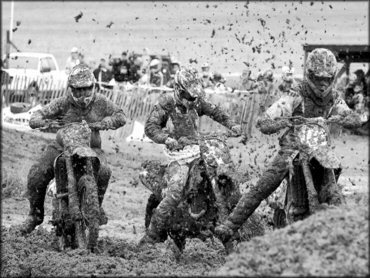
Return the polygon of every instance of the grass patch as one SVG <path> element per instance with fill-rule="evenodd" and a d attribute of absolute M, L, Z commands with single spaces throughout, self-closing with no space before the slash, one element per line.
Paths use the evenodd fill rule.
<path fill-rule="evenodd" d="M 2 199 L 9 198 L 19 197 L 23 197 L 24 193 L 26 192 L 24 184 L 25 184 L 20 177 L 18 173 L 18 176 L 15 172 L 4 170 L 2 170 L 1 175 L 1 197 Z"/>

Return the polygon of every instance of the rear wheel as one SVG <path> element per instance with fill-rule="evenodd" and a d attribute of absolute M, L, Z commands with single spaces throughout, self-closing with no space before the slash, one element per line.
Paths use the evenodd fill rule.
<path fill-rule="evenodd" d="M 81 210 L 83 218 L 82 224 L 82 228 L 86 236 L 87 244 L 87 249 L 94 252 L 96 247 L 99 233 L 99 226 L 100 214 L 98 197 L 97 186 L 94 178 L 88 175 L 83 175 L 78 182 L 78 186 L 81 198 Z"/>

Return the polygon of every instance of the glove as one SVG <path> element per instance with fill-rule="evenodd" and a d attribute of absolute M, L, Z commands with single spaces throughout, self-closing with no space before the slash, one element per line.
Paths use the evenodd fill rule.
<path fill-rule="evenodd" d="M 237 136 L 241 136 L 242 131 L 241 130 L 241 126 L 239 125 L 235 125 L 231 127 L 231 131 Z"/>
<path fill-rule="evenodd" d="M 292 123 L 288 120 L 282 119 L 284 120 L 279 120 L 278 123 L 279 128 L 281 128 L 292 127 Z"/>
<path fill-rule="evenodd" d="M 179 144 L 180 143 L 176 142 L 178 141 L 170 137 L 168 137 L 165 142 L 165 144 L 169 150 L 173 150 L 177 148 L 178 148 Z"/>
<path fill-rule="evenodd" d="M 317 117 L 313 119 L 319 124 L 323 125 L 327 122 L 326 121 L 323 117 L 319 116 L 321 117 Z"/>
<path fill-rule="evenodd" d="M 37 120 L 33 120 L 32 123 L 32 128 L 40 128 L 45 126 L 49 123 L 48 122 L 47 120 L 39 119 Z"/>
<path fill-rule="evenodd" d="M 108 118 L 104 118 L 103 120 L 99 122 L 89 123 L 89 127 L 92 129 L 99 130 L 105 130 L 110 129 L 111 125 L 110 119 Z"/>
<path fill-rule="evenodd" d="M 336 116 L 332 116 L 327 120 L 330 122 L 334 122 L 340 124 L 343 118 L 343 117 L 339 115 L 334 115 Z"/>
<path fill-rule="evenodd" d="M 183 146 L 195 144 L 199 143 L 197 141 L 197 140 L 194 139 L 192 140 L 186 137 L 181 137 L 180 139 L 179 137 L 178 143 L 179 145 Z"/>

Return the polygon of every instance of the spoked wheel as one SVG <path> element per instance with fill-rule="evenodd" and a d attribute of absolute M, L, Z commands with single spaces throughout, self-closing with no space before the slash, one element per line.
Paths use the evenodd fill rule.
<path fill-rule="evenodd" d="M 99 234 L 99 224 L 100 214 L 98 198 L 97 186 L 94 178 L 88 175 L 83 175 L 85 176 L 81 177 L 78 183 L 78 187 L 81 195 L 81 211 L 83 219 L 82 222 L 82 230 L 85 234 L 87 249 L 94 252 L 96 247 Z"/>

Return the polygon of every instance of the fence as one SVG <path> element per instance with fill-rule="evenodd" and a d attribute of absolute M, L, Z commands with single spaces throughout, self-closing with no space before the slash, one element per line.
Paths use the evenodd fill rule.
<path fill-rule="evenodd" d="M 126 126 L 116 131 L 115 136 L 121 137 L 126 137 L 132 132 L 135 123 L 139 122 L 143 125 L 147 116 L 158 99 L 159 95 L 173 90 L 165 87 L 161 88 L 156 88 L 145 86 L 139 86 L 129 85 L 114 89 L 103 89 L 98 92 L 104 95 L 124 110 L 129 120 Z M 235 93 L 223 92 L 217 92 L 206 90 L 207 98 L 213 103 L 219 105 L 226 110 L 234 121 L 242 125 L 243 132 L 249 136 L 253 135 L 257 117 L 264 109 L 268 105 L 279 96 L 269 96 L 244 92 Z M 2 80 L 2 95 L 3 107 L 15 102 L 20 102 L 39 103 L 44 105 L 56 98 L 64 96 L 67 91 L 64 84 L 61 83 L 56 85 L 51 83 L 42 85 L 42 83 L 31 86 L 24 85 L 29 83 L 26 77 L 11 80 L 12 86 L 9 86 L 8 80 Z M 200 130 L 205 132 L 222 128 L 222 126 L 207 117 L 202 117 L 200 123 Z"/>

